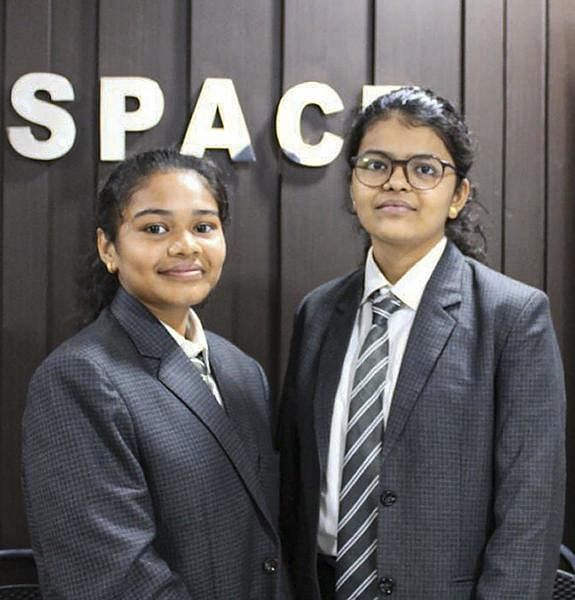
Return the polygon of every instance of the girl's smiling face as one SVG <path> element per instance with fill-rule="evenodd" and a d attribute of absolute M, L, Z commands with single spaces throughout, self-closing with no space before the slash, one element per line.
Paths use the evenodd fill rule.
<path fill-rule="evenodd" d="M 226 253 L 226 245 L 217 202 L 202 177 L 193 171 L 173 170 L 158 172 L 150 176 L 132 195 L 125 208 L 115 241 L 108 240 L 102 230 L 98 229 L 98 247 L 101 259 L 109 269 L 117 272 L 120 283 L 126 291 L 138 299 L 159 319 L 180 331 L 187 317 L 188 308 L 204 301 L 219 280 Z"/>

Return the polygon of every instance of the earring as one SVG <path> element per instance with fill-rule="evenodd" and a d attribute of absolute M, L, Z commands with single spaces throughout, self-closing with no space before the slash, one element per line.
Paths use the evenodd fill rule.
<path fill-rule="evenodd" d="M 454 219 L 456 218 L 458 214 L 458 210 L 457 207 L 453 206 L 452 205 L 449 209 L 449 218 Z"/>
<path fill-rule="evenodd" d="M 108 272 L 112 274 L 115 273 L 115 269 L 116 270 L 113 264 L 111 263 L 106 263 L 106 267 Z"/>

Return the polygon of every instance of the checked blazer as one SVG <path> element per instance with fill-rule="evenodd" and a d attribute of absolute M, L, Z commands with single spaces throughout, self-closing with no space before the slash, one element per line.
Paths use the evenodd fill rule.
<path fill-rule="evenodd" d="M 272 445 L 267 382 L 259 364 L 221 337 L 207 332 L 211 367 L 225 406 L 218 405 L 199 373 L 160 322 L 138 301 L 120 288 L 110 308 L 103 311 L 98 319 L 54 351 L 37 370 L 30 385 L 23 423 L 23 480 L 31 537 L 44 598 L 65 600 L 197 600 L 267 600 L 283 598 L 280 589 L 281 559 L 276 524 L 276 459 Z"/>
<path fill-rule="evenodd" d="M 562 364 L 550 317 L 548 299 L 542 292 L 501 275 L 464 256 L 449 242 L 427 285 L 413 323 L 394 393 L 382 447 L 378 525 L 378 575 L 381 591 L 398 600 L 546 600 L 550 597 L 562 533 L 565 474 L 564 442 L 565 404 Z M 280 414 L 278 440 L 281 456 L 280 528 L 297 598 L 319 600 L 316 566 L 318 517 L 321 482 L 325 472 L 334 399 L 346 350 L 362 294 L 363 269 L 320 286 L 302 301 L 296 316 Z"/>

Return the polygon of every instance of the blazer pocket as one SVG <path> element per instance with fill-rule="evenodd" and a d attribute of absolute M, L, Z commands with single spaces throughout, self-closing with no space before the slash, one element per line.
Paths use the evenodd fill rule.
<path fill-rule="evenodd" d="M 448 596 L 456 600 L 468 600 L 474 597 L 474 592 L 476 585 L 476 578 L 472 577 L 462 577 L 453 579 L 450 586 L 453 591 L 453 595 Z"/>
<path fill-rule="evenodd" d="M 464 577 L 459 577 L 452 579 L 452 583 L 453 585 L 464 584 L 475 583 L 477 577 L 473 576 L 462 576 Z"/>

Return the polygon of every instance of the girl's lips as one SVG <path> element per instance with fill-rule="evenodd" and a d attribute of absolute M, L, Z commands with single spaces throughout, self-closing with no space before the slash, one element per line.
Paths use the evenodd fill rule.
<path fill-rule="evenodd" d="M 204 269 L 198 265 L 178 265 L 168 269 L 160 270 L 161 275 L 184 278 L 189 277 L 200 277 L 204 274 Z"/>
<path fill-rule="evenodd" d="M 411 205 L 404 201 L 398 200 L 389 200 L 379 203 L 376 207 L 377 210 L 382 211 L 387 214 L 398 214 L 396 215 L 405 214 L 411 212 L 415 210 Z"/>

